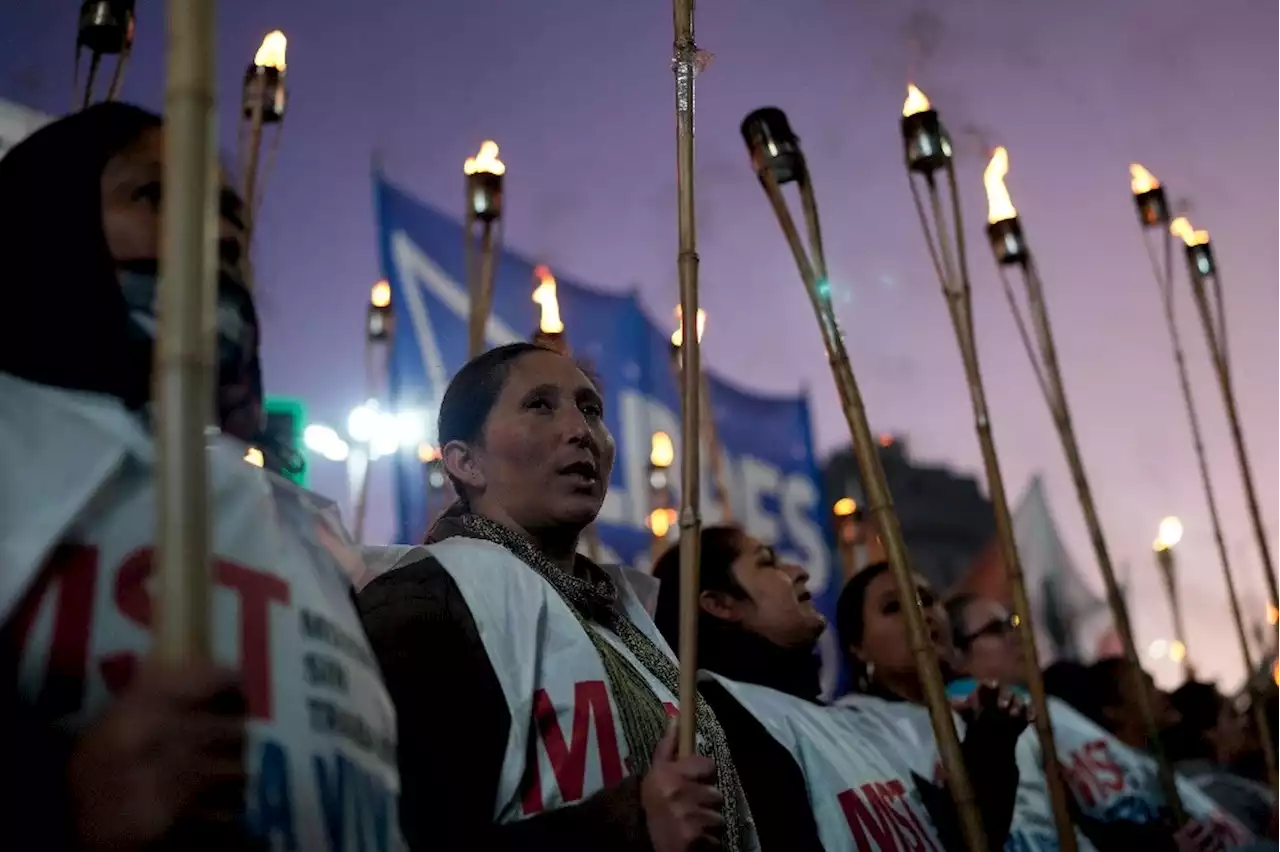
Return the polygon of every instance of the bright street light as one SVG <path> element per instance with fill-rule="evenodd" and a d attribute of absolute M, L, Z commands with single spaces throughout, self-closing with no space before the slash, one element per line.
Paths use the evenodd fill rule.
<path fill-rule="evenodd" d="M 306 427 L 303 434 L 304 443 L 308 449 L 331 461 L 338 462 L 346 461 L 350 453 L 350 446 L 330 427 L 319 424 L 311 424 Z"/>

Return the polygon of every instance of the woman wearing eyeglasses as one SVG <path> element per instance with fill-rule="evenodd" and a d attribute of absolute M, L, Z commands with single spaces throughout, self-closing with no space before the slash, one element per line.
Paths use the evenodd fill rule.
<path fill-rule="evenodd" d="M 1076 841 L 1081 850 L 1093 846 L 1100 852 L 1133 852 L 1138 849 L 1189 852 L 1242 848 L 1251 840 L 1246 830 L 1201 792 L 1180 781 L 1179 788 L 1191 820 L 1176 832 L 1168 821 L 1150 758 L 1127 746 L 1062 700 L 1068 699 L 1085 709 L 1096 703 L 1088 693 L 1097 692 L 1096 684 L 1086 677 L 1072 688 L 1078 694 L 1047 697 L 1060 763 L 1064 767 L 1075 808 L 1074 820 L 1089 842 Z M 946 602 L 958 672 L 968 676 L 953 680 L 947 690 L 954 700 L 973 694 L 977 683 L 993 683 L 1024 695 L 1025 670 L 1021 644 L 1015 630 L 1017 621 L 1001 603 L 974 595 L 960 595 Z M 1016 751 L 1020 779 L 1019 802 L 1022 812 L 1014 819 L 1028 824 L 1043 823 L 1045 831 L 1051 831 L 1038 737 L 1032 729 L 1020 738 Z"/>

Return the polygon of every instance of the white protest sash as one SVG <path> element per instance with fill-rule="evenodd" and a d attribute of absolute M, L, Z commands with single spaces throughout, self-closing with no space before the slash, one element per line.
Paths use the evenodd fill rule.
<path fill-rule="evenodd" d="M 1105 730 L 1060 699 L 1050 696 L 1048 702 L 1060 762 L 1064 767 L 1072 794 L 1083 813 L 1101 821 L 1124 820 L 1146 822 L 1155 819 L 1165 802 L 1154 759 L 1119 742 Z M 1184 806 L 1190 816 L 1213 826 L 1218 835 L 1230 849 L 1253 841 L 1251 834 L 1185 777 L 1178 776 L 1176 780 Z M 1019 769 L 1025 773 L 1029 767 L 1040 767 L 1041 760 L 1039 739 L 1030 728 L 1019 740 L 1017 751 Z"/>
<path fill-rule="evenodd" d="M 915 759 L 914 770 L 923 777 L 938 780 L 942 774 L 931 718 L 927 708 L 906 702 L 893 702 L 872 696 L 850 695 L 840 700 L 839 705 L 859 710 L 876 723 L 869 729 L 880 733 L 882 748 L 893 748 L 894 737 L 910 746 L 906 752 Z M 1015 797 L 1013 818 L 1004 848 L 1007 852 L 1053 852 L 1061 847 L 1050 803 L 1043 769 L 1038 762 L 1029 766 L 1018 756 L 1019 782 Z M 1080 852 L 1092 852 L 1093 846 L 1078 830 L 1075 838 Z M 958 714 L 952 713 L 959 737 L 963 738 L 966 726 Z M 1034 730 L 1029 730 L 1022 739 L 1029 734 L 1034 739 Z"/>
<path fill-rule="evenodd" d="M 243 449 L 216 438 L 209 453 L 214 527 L 213 641 L 216 660 L 241 672 L 249 709 L 246 812 L 252 826 L 278 852 L 397 852 L 405 848 L 399 830 L 394 713 L 353 605 L 346 573 L 359 559 L 325 501 L 243 461 Z M 152 550 L 156 513 L 151 440 L 128 412 L 111 400 L 42 387 L 0 374 L 0 551 L 5 559 L 0 604 L 5 629 L 21 653 L 15 677 L 20 691 L 42 714 L 66 728 L 76 730 L 95 718 L 129 681 L 150 648 Z"/>
<path fill-rule="evenodd" d="M 506 697 L 512 719 L 494 812 L 497 822 L 515 821 L 578 802 L 596 792 L 615 785 L 630 774 L 630 750 L 599 654 L 578 619 L 554 588 L 507 549 L 489 541 L 458 537 L 431 545 L 391 549 L 400 565 L 430 555 L 439 561 L 457 585 L 473 617 L 486 652 Z M 621 607 L 633 624 L 674 662 L 672 653 L 620 569 L 606 568 L 618 588 Z M 613 633 L 594 624 L 590 625 L 631 663 L 673 716 L 677 712 L 677 697 L 653 677 Z M 744 840 L 748 850 L 757 849 L 757 840 L 748 819 Z M 377 554 L 364 549 L 370 561 L 377 562 Z"/>
<path fill-rule="evenodd" d="M 700 678 L 718 681 L 793 756 L 803 773 L 820 838 L 826 852 L 940 852 L 942 843 L 919 794 L 908 763 L 878 749 L 867 741 L 866 731 L 856 713 L 839 708 L 816 705 L 765 687 L 733 681 L 709 672 L 700 672 Z"/>

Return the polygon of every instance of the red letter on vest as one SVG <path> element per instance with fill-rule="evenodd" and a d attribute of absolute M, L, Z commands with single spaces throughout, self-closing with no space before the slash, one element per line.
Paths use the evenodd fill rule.
<path fill-rule="evenodd" d="M 269 622 L 271 601 L 287 605 L 290 599 L 290 587 L 278 577 L 220 560 L 215 567 L 215 580 L 237 592 L 239 600 L 241 633 L 240 641 L 242 674 L 248 714 L 251 718 L 272 719 L 272 683 Z"/>
<path fill-rule="evenodd" d="M 528 761 L 529 779 L 523 801 L 523 810 L 526 816 L 541 812 L 543 808 L 537 741 L 541 740 L 546 750 L 563 802 L 568 805 L 581 799 L 584 791 L 590 730 L 593 716 L 602 785 L 608 787 L 620 782 L 624 775 L 608 693 L 602 680 L 575 683 L 571 735 L 567 745 L 554 705 L 545 689 L 535 692 L 532 716 L 533 737 L 530 742 Z"/>
<path fill-rule="evenodd" d="M 852 788 L 839 794 L 838 798 L 857 848 L 864 849 L 894 850 L 898 848 L 897 838 L 889 821 L 882 822 L 874 816 L 863 800 L 863 796 L 874 803 L 879 799 L 875 790 L 875 783 L 863 785 L 861 795 Z"/>

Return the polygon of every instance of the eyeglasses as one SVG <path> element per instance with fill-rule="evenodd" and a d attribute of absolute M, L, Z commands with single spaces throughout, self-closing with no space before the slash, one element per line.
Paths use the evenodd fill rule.
<path fill-rule="evenodd" d="M 1001 638 L 1014 630 L 1020 622 L 1019 617 L 1014 613 L 999 619 L 993 619 L 977 630 L 963 638 L 963 644 L 967 647 L 982 637 Z"/>

